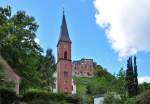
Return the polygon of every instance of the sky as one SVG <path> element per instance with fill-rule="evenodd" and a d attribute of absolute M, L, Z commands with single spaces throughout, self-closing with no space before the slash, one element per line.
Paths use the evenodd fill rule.
<path fill-rule="evenodd" d="M 118 72 L 122 68 L 126 69 L 127 60 L 129 56 L 133 55 L 137 55 L 137 61 L 139 77 L 139 81 L 140 83 L 144 81 L 150 82 L 150 31 L 149 27 L 150 23 L 149 19 L 150 17 L 150 0 L 0 0 L 0 6 L 11 5 L 13 14 L 14 14 L 19 10 L 24 10 L 29 15 L 35 17 L 36 20 L 39 26 L 36 40 L 46 52 L 47 47 L 53 49 L 53 53 L 57 58 L 57 50 L 56 46 L 58 41 L 60 31 L 60 27 L 62 19 L 62 12 L 64 7 L 66 17 L 69 34 L 72 41 L 72 60 L 78 60 L 82 58 L 88 58 L 93 59 L 96 63 L 101 65 L 113 74 Z"/>

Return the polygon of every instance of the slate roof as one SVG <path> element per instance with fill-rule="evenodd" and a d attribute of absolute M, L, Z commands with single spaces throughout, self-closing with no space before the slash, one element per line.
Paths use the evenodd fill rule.
<path fill-rule="evenodd" d="M 61 41 L 63 41 L 71 43 L 71 42 L 68 31 L 67 26 L 65 15 L 63 10 L 63 15 L 61 27 L 59 40 L 58 43 Z"/>

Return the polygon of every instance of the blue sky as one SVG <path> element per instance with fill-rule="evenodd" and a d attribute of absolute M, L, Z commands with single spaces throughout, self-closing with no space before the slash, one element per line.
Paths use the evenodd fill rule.
<path fill-rule="evenodd" d="M 83 58 L 91 58 L 99 64 L 108 69 L 108 71 L 112 73 L 116 72 L 117 73 L 120 69 L 122 67 L 126 68 L 126 62 L 127 58 L 120 60 L 116 51 L 114 51 L 107 39 L 104 28 L 100 28 L 96 23 L 96 20 L 95 15 L 96 11 L 93 2 L 93 0 L 0 0 L 0 5 L 2 6 L 9 5 L 12 7 L 13 13 L 14 13 L 19 10 L 24 10 L 26 11 L 28 15 L 35 17 L 36 20 L 39 25 L 38 31 L 37 32 L 37 36 L 44 51 L 48 48 L 52 48 L 53 50 L 54 55 L 56 56 L 56 46 L 59 36 L 60 28 L 62 17 L 62 8 L 64 7 L 70 37 L 72 41 L 72 58 L 73 60 L 77 60 Z M 148 52 L 139 52 L 137 55 L 137 59 L 139 76 L 150 76 L 150 53 Z"/>

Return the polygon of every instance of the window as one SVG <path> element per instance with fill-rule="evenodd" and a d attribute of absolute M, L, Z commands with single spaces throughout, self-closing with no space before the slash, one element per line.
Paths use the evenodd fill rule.
<path fill-rule="evenodd" d="M 56 85 L 55 82 L 53 87 L 55 88 L 53 89 L 56 89 Z"/>
<path fill-rule="evenodd" d="M 65 94 L 69 93 L 68 92 L 68 88 L 66 86 L 64 89 Z"/>
<path fill-rule="evenodd" d="M 87 75 L 90 76 L 90 74 L 91 73 L 87 72 Z"/>
<path fill-rule="evenodd" d="M 67 59 L 67 51 L 65 51 L 64 54 L 64 59 Z"/>
<path fill-rule="evenodd" d="M 74 69 L 77 69 L 75 65 Z"/>
<path fill-rule="evenodd" d="M 64 73 L 64 77 L 68 77 L 68 72 L 66 70 Z"/>
<path fill-rule="evenodd" d="M 64 82 L 65 87 L 68 83 L 68 81 L 64 81 Z"/>

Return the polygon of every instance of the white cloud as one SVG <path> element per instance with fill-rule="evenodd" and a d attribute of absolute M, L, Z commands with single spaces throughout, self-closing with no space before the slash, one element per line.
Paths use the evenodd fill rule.
<path fill-rule="evenodd" d="M 150 76 L 141 76 L 143 77 L 138 77 L 139 84 L 140 83 L 141 83 L 145 82 L 150 83 Z"/>
<path fill-rule="evenodd" d="M 94 4 L 96 11 L 95 18 L 96 16 L 96 23 L 101 27 L 105 29 L 106 35 L 113 49 L 118 53 L 119 57 L 123 58 L 128 56 L 133 55 L 140 51 L 150 51 L 150 44 L 149 46 L 150 40 L 150 0 L 94 0 Z"/>
<path fill-rule="evenodd" d="M 39 44 L 40 44 L 40 42 L 38 38 L 35 38 L 35 42 Z"/>

